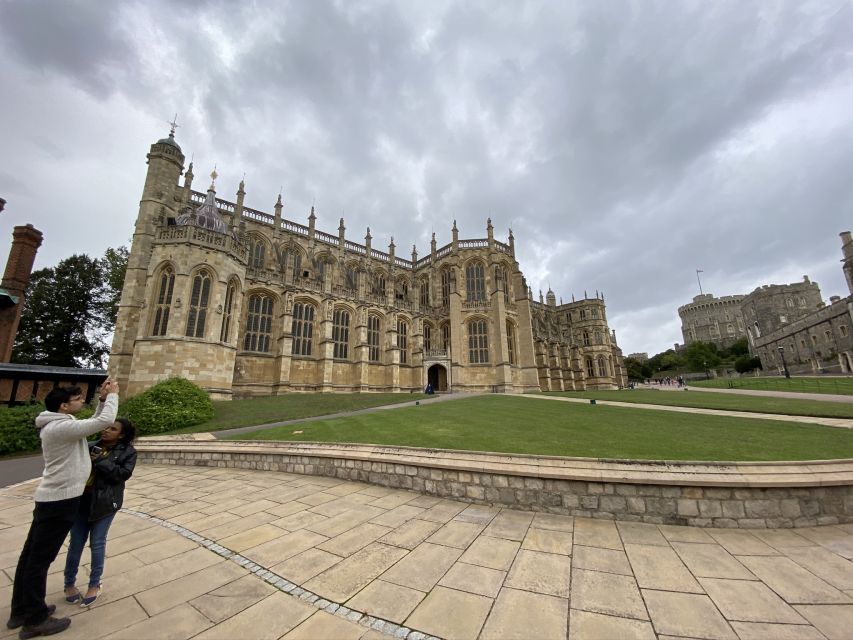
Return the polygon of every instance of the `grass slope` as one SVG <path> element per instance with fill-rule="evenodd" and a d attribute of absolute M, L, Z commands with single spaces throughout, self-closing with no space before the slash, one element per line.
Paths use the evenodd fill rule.
<path fill-rule="evenodd" d="M 402 403 L 430 398 L 422 393 L 410 394 L 388 393 L 368 394 L 349 393 L 343 394 L 293 393 L 283 395 L 214 402 L 215 416 L 211 421 L 172 433 L 206 432 L 238 427 L 258 425 L 289 420 L 330 414 L 392 404 Z"/>
<path fill-rule="evenodd" d="M 814 400 L 805 400 L 733 394 L 709 393 L 685 391 L 668 391 L 637 389 L 634 390 L 546 392 L 545 395 L 563 396 L 573 398 L 607 400 L 631 403 L 639 403 L 687 407 L 806 416 L 813 416 L 837 418 L 853 418 L 853 403 L 833 402 Z"/>
<path fill-rule="evenodd" d="M 803 460 L 853 457 L 853 430 L 761 420 L 678 414 L 651 410 L 563 403 L 504 396 L 486 396 L 351 417 L 319 421 L 244 434 L 233 439 L 346 442 L 582 457 L 724 461 L 745 460 Z"/>
<path fill-rule="evenodd" d="M 790 392 L 853 395 L 853 378 L 847 377 L 811 377 L 793 376 L 788 379 L 781 377 L 769 377 L 721 378 L 691 382 L 690 386 L 778 391 L 786 391 Z"/>

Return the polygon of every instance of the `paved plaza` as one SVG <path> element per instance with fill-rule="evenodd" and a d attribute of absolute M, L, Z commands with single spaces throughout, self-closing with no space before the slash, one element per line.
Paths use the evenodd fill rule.
<path fill-rule="evenodd" d="M 314 476 L 201 467 L 140 465 L 128 486 L 127 502 L 110 531 L 103 594 L 90 611 L 63 602 L 62 594 L 63 552 L 48 579 L 49 601 L 58 605 L 58 615 L 73 615 L 72 627 L 61 638 L 185 639 L 408 638 L 652 638 L 851 638 L 853 629 L 853 524 L 794 530 L 722 530 L 626 523 L 490 508 L 366 484 Z M 36 480 L 0 491 L 1 616 L 6 620 L 15 563 L 29 522 Z M 0 638 L 17 636 L 4 628 Z"/>

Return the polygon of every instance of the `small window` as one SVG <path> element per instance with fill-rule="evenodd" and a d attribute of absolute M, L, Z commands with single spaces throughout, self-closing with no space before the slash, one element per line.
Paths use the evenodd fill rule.
<path fill-rule="evenodd" d="M 488 342 L 487 325 L 485 320 L 473 320 L 468 323 L 469 343 L 469 361 L 473 364 L 483 364 L 489 362 L 488 351 Z"/>
<path fill-rule="evenodd" d="M 597 308 L 592 308 L 591 310 L 592 318 L 594 319 L 598 319 L 599 316 Z"/>
<path fill-rule="evenodd" d="M 236 294 L 237 288 L 236 282 L 232 281 L 228 286 L 226 292 L 225 302 L 223 306 L 223 318 L 220 335 L 220 342 L 228 342 L 230 338 L 230 331 L 232 320 L 232 315 L 234 302 L 234 298 Z"/>
<path fill-rule="evenodd" d="M 595 374 L 594 369 L 594 365 L 593 360 L 590 356 L 586 358 L 586 363 L 587 373 L 588 377 L 594 377 Z"/>
<path fill-rule="evenodd" d="M 826 332 L 825 330 L 825 339 L 827 342 L 831 341 L 831 333 L 828 329 Z"/>
<path fill-rule="evenodd" d="M 293 343 L 292 354 L 300 356 L 309 356 L 312 354 L 313 336 L 313 328 L 315 313 L 315 307 L 307 303 L 295 303 L 293 309 L 293 319 L 291 332 L 293 337 Z"/>
<path fill-rule="evenodd" d="M 513 326 L 510 322 L 506 322 L 507 345 L 508 353 L 508 359 L 510 364 L 513 365 L 515 364 L 515 346 L 514 331 Z"/>
<path fill-rule="evenodd" d="M 426 323 L 423 326 L 423 334 L 424 350 L 428 352 L 433 348 L 432 341 L 432 326 Z"/>
<path fill-rule="evenodd" d="M 580 320 L 585 320 L 586 318 L 586 311 L 585 309 L 581 309 L 579 313 L 580 317 Z"/>
<path fill-rule="evenodd" d="M 421 308 L 425 308 L 429 306 L 429 279 L 425 278 L 420 280 L 419 302 Z"/>
<path fill-rule="evenodd" d="M 399 320 L 397 328 L 397 345 L 400 351 L 400 364 L 407 364 L 409 359 L 408 356 L 408 323 L 404 320 Z"/>
<path fill-rule="evenodd" d="M 158 294 L 156 300 L 156 306 L 152 331 L 152 335 L 157 336 L 162 336 L 166 335 L 173 293 L 175 277 L 174 271 L 171 267 L 167 267 L 161 271 Z"/>
<path fill-rule="evenodd" d="M 270 352 L 271 348 L 273 302 L 271 298 L 264 294 L 256 294 L 249 297 L 247 308 L 246 332 L 244 338 L 244 351 Z"/>
<path fill-rule="evenodd" d="M 789 308 L 794 308 L 794 300 L 791 298 L 787 298 L 786 301 L 786 306 Z"/>
<path fill-rule="evenodd" d="M 201 270 L 193 279 L 185 336 L 189 337 L 202 338 L 204 334 L 211 284 L 211 274 L 206 270 Z"/>
<path fill-rule="evenodd" d="M 343 309 L 335 309 L 333 317 L 333 357 L 336 359 L 348 359 L 350 316 L 348 311 Z"/>
<path fill-rule="evenodd" d="M 466 268 L 466 300 L 470 302 L 483 301 L 486 299 L 485 286 L 485 276 L 483 264 L 479 260 L 469 264 Z"/>
<path fill-rule="evenodd" d="M 590 337 L 589 332 L 585 331 L 584 331 L 582 335 L 583 339 L 583 345 L 586 346 L 590 346 Z"/>
<path fill-rule="evenodd" d="M 846 325 L 840 325 L 839 328 L 841 336 L 846 337 L 848 332 Z"/>
<path fill-rule="evenodd" d="M 780 315 L 780 323 L 784 324 L 787 323 L 787 316 L 785 315 Z"/>
<path fill-rule="evenodd" d="M 372 362 L 380 362 L 380 320 L 378 316 L 374 315 L 370 315 L 368 318 L 368 327 L 367 331 L 368 345 L 368 359 Z"/>
<path fill-rule="evenodd" d="M 260 269 L 264 267 L 265 259 L 265 244 L 263 240 L 255 238 L 250 241 L 249 250 L 249 267 L 251 268 Z"/>
<path fill-rule="evenodd" d="M 450 347 L 451 337 L 451 332 L 449 323 L 446 323 L 441 326 L 441 348 L 449 352 Z"/>

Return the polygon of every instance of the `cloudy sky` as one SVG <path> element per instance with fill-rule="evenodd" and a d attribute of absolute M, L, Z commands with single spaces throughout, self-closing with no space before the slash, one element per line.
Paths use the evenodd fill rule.
<path fill-rule="evenodd" d="M 50 266 L 77 251 L 94 255 L 129 241 L 145 175 L 148 145 L 168 133 L 168 121 L 178 113 L 177 141 L 194 161 L 197 189 L 216 165 L 218 196 L 231 200 L 244 173 L 248 206 L 269 212 L 282 188 L 285 218 L 304 223 L 314 202 L 320 229 L 334 233 L 343 215 L 349 238 L 360 242 L 369 225 L 377 248 L 385 248 L 393 234 L 398 254 L 427 251 L 433 230 L 440 245 L 448 242 L 454 218 L 463 238 L 483 238 L 489 216 L 500 240 L 513 228 L 520 265 L 535 293 L 552 288 L 561 299 L 604 291 L 611 325 L 624 351 L 660 352 L 682 338 L 676 308 L 698 294 L 697 267 L 706 293 L 747 293 L 760 284 L 799 281 L 805 273 L 820 284 L 824 297 L 847 293 L 841 270 L 839 232 L 853 228 L 853 8 L 851 0 L 564 2 L 443 1 L 371 2 L 308 0 L 289 2 L 37 0 L 1 0 L 0 13 L 0 195 L 9 201 L 0 221 L 0 256 L 6 256 L 12 225 L 30 222 L 46 234 L 36 267 Z"/>

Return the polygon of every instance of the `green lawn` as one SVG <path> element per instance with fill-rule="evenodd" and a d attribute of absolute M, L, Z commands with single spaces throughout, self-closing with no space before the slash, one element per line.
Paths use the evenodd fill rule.
<path fill-rule="evenodd" d="M 740 411 L 777 414 L 842 418 L 853 418 L 853 403 L 831 402 L 733 394 L 709 393 L 685 391 L 670 391 L 638 389 L 634 390 L 546 392 L 545 395 L 624 402 Z"/>
<path fill-rule="evenodd" d="M 584 457 L 723 461 L 740 460 L 799 460 L 853 458 L 853 430 L 764 420 L 681 414 L 651 410 L 555 402 L 506 396 L 483 396 L 344 418 L 311 422 L 295 426 L 274 428 L 233 437 L 240 439 L 370 443 L 420 447 Z"/>
<path fill-rule="evenodd" d="M 171 433 L 203 432 L 264 424 L 308 417 L 332 414 L 345 411 L 351 411 L 378 406 L 402 403 L 417 400 L 424 400 L 430 397 L 421 393 L 411 394 L 389 393 L 334 393 L 330 394 L 312 393 L 293 393 L 277 396 L 271 396 L 228 401 L 214 401 L 215 417 L 210 421 Z"/>
<path fill-rule="evenodd" d="M 809 393 L 853 395 L 853 377 L 815 377 L 793 376 L 788 379 L 781 377 L 767 377 L 721 378 L 691 382 L 690 386 L 760 390 L 783 391 Z"/>

